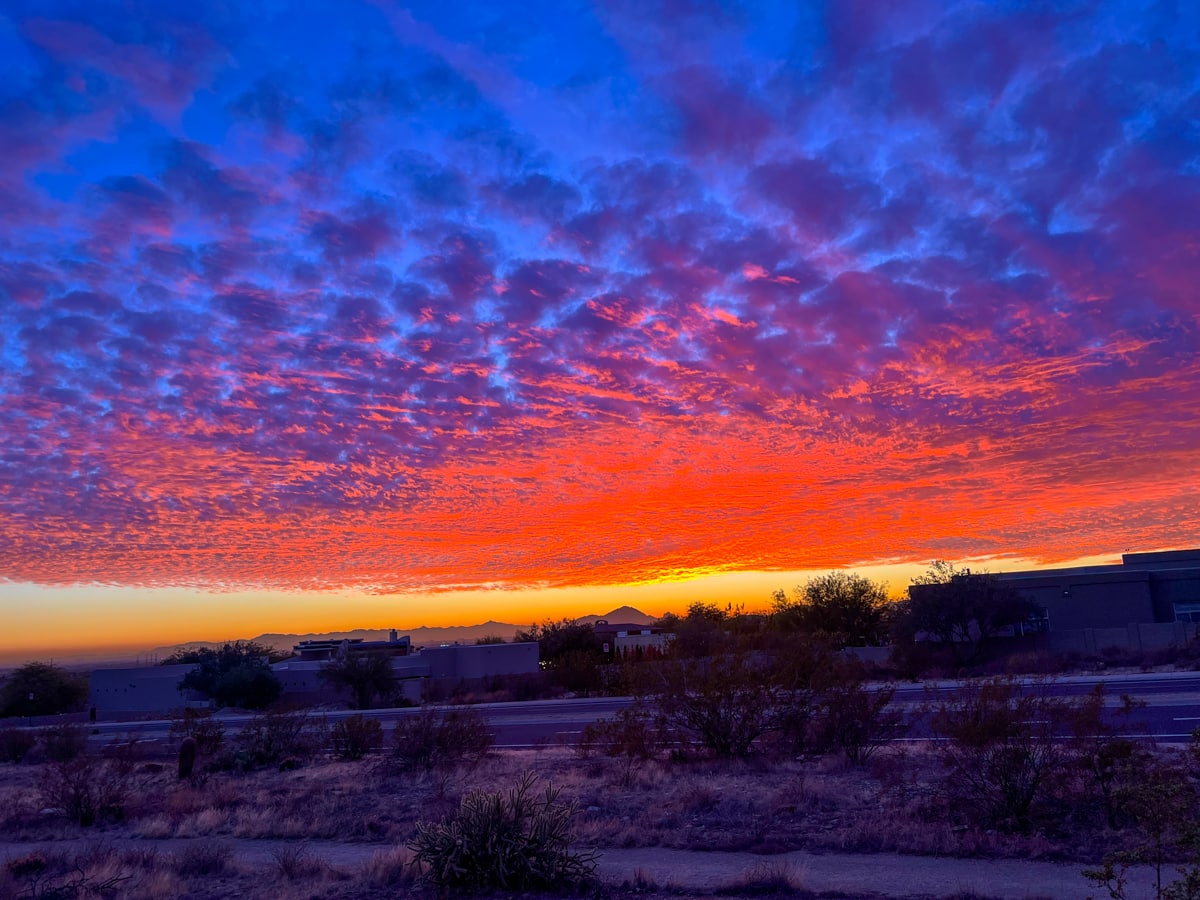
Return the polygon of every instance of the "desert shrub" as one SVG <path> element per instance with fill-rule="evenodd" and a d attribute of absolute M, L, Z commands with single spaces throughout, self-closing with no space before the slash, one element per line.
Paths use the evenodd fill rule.
<path fill-rule="evenodd" d="M 1124 696 L 1122 705 L 1111 715 L 1105 707 L 1104 685 L 1099 683 L 1087 697 L 1073 705 L 1066 718 L 1070 732 L 1070 749 L 1081 777 L 1081 796 L 1099 806 L 1108 827 L 1114 829 L 1126 823 L 1130 817 L 1125 803 L 1133 795 L 1132 790 L 1151 766 L 1151 753 L 1146 747 L 1126 736 L 1131 714 L 1144 703 Z"/>
<path fill-rule="evenodd" d="M 60 898 L 105 898 L 121 896 L 134 876 L 134 870 L 108 847 L 87 847 L 75 854 L 57 853 L 53 854 L 35 853 L 9 860 L 0 872 L 0 896 L 34 900 L 56 900 Z"/>
<path fill-rule="evenodd" d="M 380 748 L 383 742 L 383 732 L 382 725 L 377 719 L 354 715 L 334 723 L 330 731 L 331 743 L 336 756 L 345 760 L 358 760 Z"/>
<path fill-rule="evenodd" d="M 16 763 L 22 762 L 33 748 L 36 742 L 36 736 L 31 730 L 15 727 L 0 728 L 0 761 Z"/>
<path fill-rule="evenodd" d="M 767 661 L 742 653 L 731 654 L 706 659 L 678 660 L 665 664 L 659 671 L 658 705 L 664 720 L 668 725 L 688 734 L 718 757 L 749 757 L 760 737 L 778 729 L 782 692 Z"/>
<path fill-rule="evenodd" d="M 279 875 L 288 881 L 296 881 L 302 879 L 310 879 L 320 875 L 325 871 L 325 866 L 304 844 L 293 844 L 273 849 L 271 856 Z"/>
<path fill-rule="evenodd" d="M 793 864 L 785 861 L 759 862 L 733 883 L 716 888 L 713 894 L 720 896 L 752 897 L 757 896 L 787 896 L 802 892 L 802 879 Z"/>
<path fill-rule="evenodd" d="M 611 757 L 626 757 L 639 760 L 653 759 L 661 750 L 660 729 L 655 717 L 647 706 L 641 703 L 636 703 L 621 710 L 612 719 L 600 719 L 586 726 L 577 745 L 579 755 L 586 756 L 593 752 L 598 752 Z"/>
<path fill-rule="evenodd" d="M 234 742 L 235 749 L 231 762 L 233 768 L 245 770 L 279 765 L 287 761 L 291 769 L 308 760 L 324 744 L 325 732 L 323 721 L 319 721 L 302 711 L 266 712 L 250 720 L 237 735 Z"/>
<path fill-rule="evenodd" d="M 3 876 L 0 880 L 0 896 L 13 897 L 25 896 L 36 897 L 45 889 L 53 875 L 49 861 L 44 853 L 37 852 L 7 860 L 3 870 Z"/>
<path fill-rule="evenodd" d="M 895 686 L 872 688 L 866 684 L 860 667 L 854 666 L 837 671 L 820 693 L 821 719 L 818 728 L 818 746 L 842 752 L 852 765 L 863 765 L 880 748 L 901 735 L 906 727 L 903 715 L 898 711 L 888 708 L 895 693 Z"/>
<path fill-rule="evenodd" d="M 506 792 L 475 791 L 464 796 L 457 813 L 435 824 L 420 822 L 409 846 L 414 852 L 414 862 L 422 868 L 424 877 L 440 889 L 513 891 L 534 889 L 561 890 L 574 888 L 592 879 L 596 870 L 596 853 L 571 851 L 573 805 L 558 802 L 559 790 L 548 785 L 543 795 L 534 794 L 536 776 L 526 772 L 515 787 Z"/>
<path fill-rule="evenodd" d="M 1125 785 L 1120 791 L 1119 802 L 1132 819 L 1137 842 L 1132 848 L 1106 853 L 1099 869 L 1085 870 L 1084 875 L 1095 884 L 1106 889 L 1114 900 L 1125 900 L 1130 897 L 1127 873 L 1133 865 L 1149 864 L 1155 873 L 1155 900 L 1194 900 L 1200 896 L 1200 834 L 1195 825 L 1200 808 L 1196 788 L 1185 770 L 1175 765 L 1151 763 L 1136 781 Z M 1164 884 L 1164 874 L 1169 863 L 1190 858 L 1190 867 L 1174 866 L 1182 878 Z"/>
<path fill-rule="evenodd" d="M 224 874 L 228 871 L 233 858 L 233 849 L 227 842 L 213 840 L 199 840 L 174 854 L 174 868 L 176 873 L 184 877 L 206 877 Z"/>
<path fill-rule="evenodd" d="M 375 853 L 363 867 L 360 876 L 360 882 L 370 887 L 386 888 L 393 892 L 402 891 L 412 885 L 415 876 L 412 864 L 412 851 L 406 846 L 400 845 Z M 394 894 L 399 897 L 405 894 Z"/>
<path fill-rule="evenodd" d="M 72 760 L 84 752 L 87 745 L 88 731 L 85 726 L 72 723 L 62 723 L 38 730 L 41 754 L 47 760 L 53 762 L 64 762 Z"/>
<path fill-rule="evenodd" d="M 1045 685 L 1036 683 L 1025 689 L 1013 679 L 996 678 L 966 685 L 933 707 L 930 725 L 935 735 L 944 739 L 937 746 L 948 774 L 943 787 L 952 803 L 970 811 L 972 816 L 1007 830 L 1028 831 L 1035 805 L 1042 800 L 1052 779 L 1065 768 L 1069 752 L 1060 737 L 1069 708 L 1067 704 L 1046 694 Z"/>
<path fill-rule="evenodd" d="M 72 759 L 50 763 L 42 770 L 39 786 L 42 802 L 46 807 L 60 811 L 68 820 L 87 828 L 103 821 L 119 821 L 124 815 L 126 802 L 132 790 L 132 757 L 116 756 L 103 758 L 82 754 Z"/>
<path fill-rule="evenodd" d="M 862 762 L 900 730 L 901 718 L 888 710 L 892 689 L 874 690 L 867 687 L 862 664 L 840 662 L 830 654 L 829 645 L 817 640 L 788 638 L 781 641 L 777 638 L 757 651 L 740 650 L 704 659 L 674 659 L 647 668 L 655 681 L 648 691 L 656 696 L 661 726 L 684 742 L 695 742 L 720 758 L 745 758 L 773 747 L 796 755 L 832 746 L 845 752 L 853 762 Z"/>
<path fill-rule="evenodd" d="M 392 765 L 404 770 L 446 768 L 477 759 L 485 755 L 492 746 L 493 737 L 482 717 L 476 710 L 466 708 L 445 710 L 426 708 L 416 713 L 403 716 L 397 720 L 393 735 Z"/>
<path fill-rule="evenodd" d="M 198 757 L 212 758 L 221 750 L 225 740 L 225 729 L 222 723 L 213 718 L 210 711 L 191 708 L 185 708 L 172 715 L 169 736 L 170 742 L 178 744 L 188 737 L 193 738 L 196 744 L 196 752 Z"/>
<path fill-rule="evenodd" d="M 623 782 L 628 785 L 636 764 L 652 759 L 659 755 L 666 744 L 663 725 L 645 704 L 638 702 L 618 712 L 612 719 L 602 719 L 585 726 L 575 750 L 581 757 L 597 752 L 623 761 Z"/>

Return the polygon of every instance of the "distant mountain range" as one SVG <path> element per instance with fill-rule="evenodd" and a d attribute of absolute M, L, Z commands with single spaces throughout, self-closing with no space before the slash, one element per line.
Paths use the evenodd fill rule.
<path fill-rule="evenodd" d="M 484 637 L 499 637 L 509 642 L 519 631 L 527 630 L 529 626 L 491 621 L 476 625 L 436 627 L 421 626 L 410 629 L 397 629 L 399 636 L 409 635 L 414 647 L 459 643 L 473 643 Z M 365 641 L 388 640 L 390 629 L 358 629 L 349 631 L 299 634 L 262 634 L 250 639 L 278 651 L 290 651 L 299 641 L 333 639 L 361 639 Z M 629 606 L 622 606 L 606 614 L 584 616 L 574 620 L 580 624 L 592 624 L 601 620 L 616 624 L 650 625 L 657 619 Z M 177 651 L 221 646 L 221 641 L 194 641 L 156 649 L 151 652 L 163 658 Z"/>

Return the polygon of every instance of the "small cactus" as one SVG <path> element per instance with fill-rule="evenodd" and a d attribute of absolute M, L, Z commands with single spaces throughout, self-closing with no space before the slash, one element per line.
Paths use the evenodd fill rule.
<path fill-rule="evenodd" d="M 193 737 L 189 736 L 183 739 L 180 745 L 178 759 L 178 779 L 182 780 L 190 777 L 194 767 L 197 749 L 197 742 Z"/>

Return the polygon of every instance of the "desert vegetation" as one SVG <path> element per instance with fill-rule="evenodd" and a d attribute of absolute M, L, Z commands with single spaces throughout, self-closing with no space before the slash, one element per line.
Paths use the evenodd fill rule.
<path fill-rule="evenodd" d="M 851 575 L 814 579 L 761 613 L 697 603 L 667 623 L 677 637 L 667 647 L 618 657 L 604 650 L 590 628 L 563 621 L 533 627 L 526 636 L 542 643 L 543 671 L 449 691 L 450 706 L 428 706 L 383 723 L 369 711 L 393 689 L 372 658 L 331 675 L 358 711 L 329 722 L 321 711 L 283 709 L 259 692 L 260 648 L 233 645 L 196 658 L 192 687 L 217 699 L 267 707 L 228 730 L 206 710 L 180 710 L 165 741 L 150 746 L 128 739 L 97 747 L 84 724 L 0 728 L 0 832 L 10 842 L 0 875 L 0 897 L 361 896 L 498 892 L 671 893 L 672 888 L 638 876 L 624 885 L 597 881 L 597 853 L 632 848 L 741 851 L 767 855 L 792 851 L 1065 861 L 1116 900 L 1131 897 L 1131 878 L 1153 873 L 1153 896 L 1168 899 L 1200 896 L 1200 750 L 1156 747 L 1126 734 L 1135 703 L 1096 691 L 1080 699 L 1055 696 L 1048 681 L 1002 674 L 995 632 L 1027 618 L 1030 611 L 990 581 L 935 567 L 909 603 L 888 602 L 881 586 Z M 565 744 L 524 751 L 496 750 L 485 718 L 465 701 L 563 693 L 630 695 L 630 705 Z M 802 873 L 766 859 L 761 867 L 717 891 L 725 895 L 804 894 Z M 920 707 L 895 704 L 895 675 L 914 670 L 982 675 L 944 689 L 929 688 Z M 908 635 L 894 667 L 863 664 L 846 650 L 877 643 Z"/>
<path fill-rule="evenodd" d="M 35 742 L 0 768 L 0 832 L 29 850 L 9 853 L 0 876 L 0 896 L 282 896 L 365 897 L 388 891 L 471 892 L 498 890 L 653 892 L 653 885 L 597 885 L 594 850 L 640 847 L 780 853 L 787 850 L 1069 860 L 1115 897 L 1127 896 L 1129 866 L 1148 865 L 1160 872 L 1162 898 L 1192 896 L 1200 757 L 1195 748 L 1156 748 L 1127 739 L 1103 692 L 1070 702 L 1007 678 L 986 679 L 954 694 L 931 694 L 923 712 L 940 741 L 895 741 L 903 729 L 883 687 L 865 682 L 858 668 L 833 669 L 824 655 L 794 660 L 786 675 L 765 670 L 762 656 L 739 652 L 710 660 L 664 659 L 655 690 L 614 718 L 591 727 L 578 744 L 531 751 L 495 751 L 482 718 L 472 709 L 426 709 L 410 715 L 388 736 L 367 713 L 340 721 L 336 731 L 311 712 L 274 712 L 257 717 L 237 734 L 218 734 L 209 718 L 189 712 L 178 715 L 171 746 L 145 747 L 129 740 L 87 749 L 55 729 L 25 731 Z M 796 873 L 766 869 L 739 890 L 803 891 Z M 174 764 L 185 740 L 196 754 L 184 778 Z"/>

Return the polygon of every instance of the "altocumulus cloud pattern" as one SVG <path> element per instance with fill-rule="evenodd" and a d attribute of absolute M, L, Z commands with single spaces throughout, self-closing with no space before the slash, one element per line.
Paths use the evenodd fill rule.
<path fill-rule="evenodd" d="M 479 3 L 86 3 L 8 0 L 0 21 L 0 577 L 13 581 L 392 590 L 633 583 L 744 569 L 798 568 L 979 553 L 1056 558 L 1195 540 L 1200 462 L 1200 5 L 1181 3 L 834 2 L 727 5 L 715 2 Z"/>

